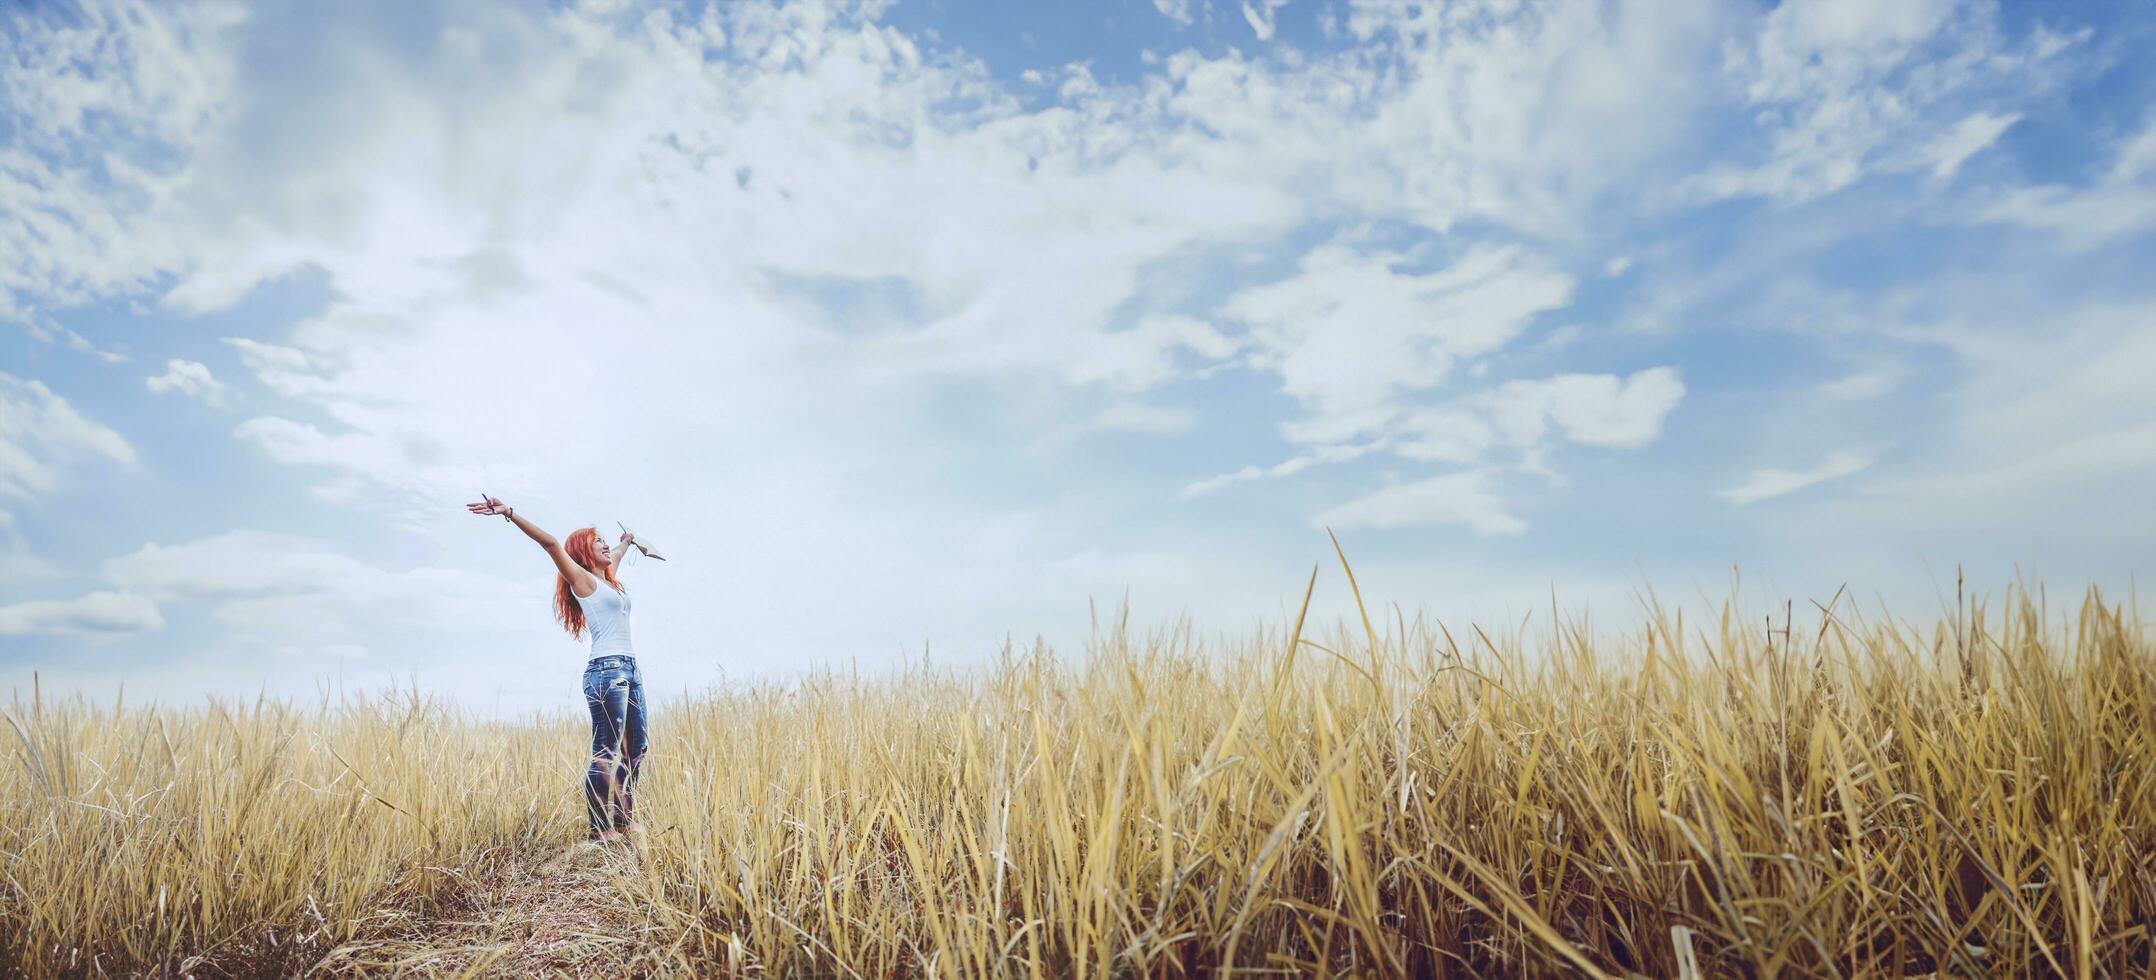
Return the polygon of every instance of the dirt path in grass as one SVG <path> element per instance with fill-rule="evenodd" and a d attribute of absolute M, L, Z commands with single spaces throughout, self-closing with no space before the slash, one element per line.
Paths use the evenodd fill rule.
<path fill-rule="evenodd" d="M 359 937 L 332 950 L 306 974 L 326 978 L 396 975 L 502 977 L 554 976 L 617 977 L 629 975 L 637 944 L 614 880 L 633 869 L 633 857 L 623 849 L 577 845 L 521 855 L 486 876 L 457 875 L 463 881 L 440 906 L 419 912 L 397 908 L 380 909 Z"/>

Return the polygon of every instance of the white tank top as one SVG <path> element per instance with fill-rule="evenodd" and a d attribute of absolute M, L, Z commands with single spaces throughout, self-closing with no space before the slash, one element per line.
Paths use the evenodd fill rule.
<path fill-rule="evenodd" d="M 592 595 L 576 597 L 583 611 L 591 643 L 591 658 L 611 655 L 633 656 L 629 619 L 630 601 L 626 593 L 615 589 L 601 576 L 594 574 L 596 587 Z"/>

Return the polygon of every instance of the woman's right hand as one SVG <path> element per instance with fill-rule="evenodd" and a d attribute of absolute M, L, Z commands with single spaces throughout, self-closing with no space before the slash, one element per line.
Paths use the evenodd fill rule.
<path fill-rule="evenodd" d="M 504 504 L 498 498 L 486 497 L 480 502 L 468 504 L 467 508 L 472 514 L 480 516 L 505 516 L 513 512 L 513 509 Z"/>

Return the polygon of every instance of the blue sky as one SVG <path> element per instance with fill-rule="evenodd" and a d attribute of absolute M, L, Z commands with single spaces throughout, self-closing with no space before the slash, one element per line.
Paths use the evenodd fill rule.
<path fill-rule="evenodd" d="M 2123 598 L 2156 537 L 2145 501 L 2156 459 L 2156 18 L 2145 4 L 1205 1 L 1015 4 L 916 1 L 769 5 L 93 3 L 8 9 L 0 113 L 0 684 L 174 697 L 413 680 L 484 709 L 554 705 L 582 654 L 545 619 L 549 572 L 537 549 L 460 506 L 485 490 L 556 530 L 626 520 L 671 554 L 631 569 L 641 654 L 659 687 L 988 655 L 1008 636 L 1078 646 L 1092 599 L 1230 634 L 1283 614 L 1337 530 L 1370 594 L 1455 621 L 1514 622 L 1556 600 L 1621 625 L 1643 584 L 1689 605 L 1727 594 L 1733 567 L 1752 602 L 1852 594 L 1922 618 L 1960 565 L 1986 591 L 2027 573 L 2068 592 L 2094 582 Z M 1326 573 L 1320 610 L 1343 612 L 1344 583 Z"/>

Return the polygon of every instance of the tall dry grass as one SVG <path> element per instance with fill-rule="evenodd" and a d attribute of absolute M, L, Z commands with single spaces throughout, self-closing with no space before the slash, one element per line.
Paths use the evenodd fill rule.
<path fill-rule="evenodd" d="M 0 771 L 0 976 L 276 975 L 303 968 L 365 924 L 368 916 L 417 905 L 461 874 L 484 874 L 494 858 L 532 840 L 561 835 L 563 797 L 582 734 L 563 719 L 541 728 L 471 722 L 411 692 L 300 707 L 268 699 L 249 704 L 214 702 L 182 708 L 91 703 L 79 697 L 50 702 L 36 691 L 19 693 L 7 713 L 10 764 Z"/>
<path fill-rule="evenodd" d="M 2156 651 L 2136 620 L 2091 594 L 2075 616 L 2047 618 L 2023 592 L 1924 629 L 1834 609 L 1784 634 L 1724 614 L 1703 626 L 1668 615 L 1625 637 L 1562 623 L 1531 641 L 1388 615 L 1311 635 L 1303 626 L 1233 641 L 1110 625 L 1080 658 L 1011 649 L 991 665 L 875 678 L 827 674 L 661 706 L 639 801 L 647 831 L 613 895 L 632 911 L 611 962 L 644 974 L 1124 976 L 1214 973 L 1818 975 L 1901 973 L 2106 975 L 2148 970 L 2156 902 Z M 575 718 L 489 726 L 402 699 L 361 704 L 120 710 L 77 702 L 10 709 L 24 735 L 0 781 L 0 846 L 8 865 L 0 944 L 26 974 L 295 969 L 384 915 L 424 916 L 429 901 L 530 848 L 565 844 L 578 833 Z"/>

